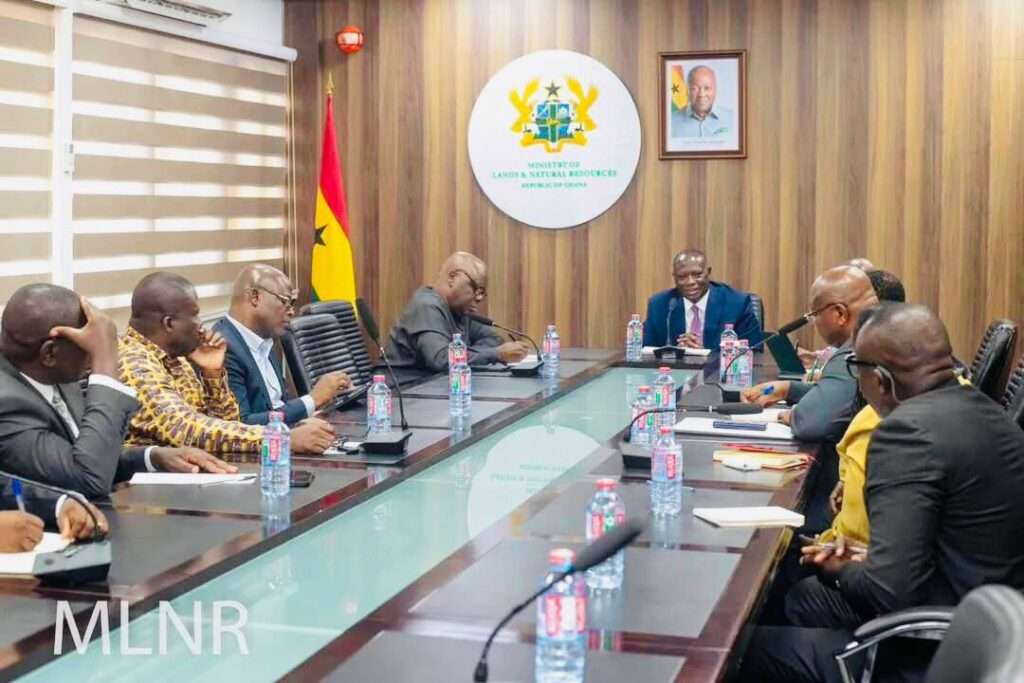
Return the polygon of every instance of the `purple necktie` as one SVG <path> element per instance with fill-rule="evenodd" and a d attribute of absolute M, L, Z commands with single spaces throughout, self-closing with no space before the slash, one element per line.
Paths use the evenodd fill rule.
<path fill-rule="evenodd" d="M 699 345 L 703 347 L 703 324 L 701 318 L 700 307 L 696 304 L 692 304 L 692 316 L 690 328 L 690 332 L 696 339 Z"/>

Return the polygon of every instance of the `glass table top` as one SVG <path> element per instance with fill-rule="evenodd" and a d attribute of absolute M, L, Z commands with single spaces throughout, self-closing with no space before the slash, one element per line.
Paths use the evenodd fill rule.
<path fill-rule="evenodd" d="M 654 381 L 655 369 L 613 368 L 599 377 L 388 490 L 169 602 L 190 638 L 202 631 L 194 644 L 179 633 L 168 611 L 153 610 L 132 621 L 127 629 L 111 630 L 107 655 L 99 638 L 78 654 L 67 632 L 64 638 L 64 656 L 22 677 L 26 681 L 64 679 L 105 681 L 121 679 L 171 681 L 277 680 L 450 555 L 559 477 L 578 474 L 571 470 L 628 423 L 630 415 L 628 398 L 638 385 Z M 213 624 L 218 601 L 224 624 L 234 624 L 239 613 L 226 600 L 243 605 L 248 618 L 241 630 L 248 652 L 243 654 L 240 639 L 226 632 L 216 653 Z M 125 655 L 125 648 L 152 648 L 151 655 Z M 692 371 L 673 371 L 677 384 L 691 379 Z M 161 621 L 167 636 L 160 638 Z M 161 655 L 161 639 L 167 643 Z"/>

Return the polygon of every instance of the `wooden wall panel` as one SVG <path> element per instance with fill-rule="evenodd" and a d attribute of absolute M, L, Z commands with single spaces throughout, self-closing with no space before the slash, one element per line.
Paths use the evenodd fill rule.
<path fill-rule="evenodd" d="M 716 277 L 765 296 L 769 326 L 805 311 L 807 289 L 818 271 L 861 254 L 901 276 L 912 299 L 936 307 L 949 325 L 957 353 L 970 357 L 986 322 L 997 316 L 1024 322 L 1024 8 L 1019 0 L 337 0 L 318 2 L 290 0 L 286 6 L 286 42 L 300 50 L 294 69 L 296 280 L 307 294 L 313 208 L 321 136 L 323 90 L 329 74 L 335 83 L 337 130 L 349 202 L 359 289 L 389 326 L 415 287 L 431 280 L 445 255 L 458 247 L 476 252 L 490 263 L 490 315 L 539 335 L 547 322 L 556 322 L 567 345 L 619 346 L 628 314 L 642 309 L 649 293 L 669 285 L 669 255 L 689 245 L 708 249 Z M 637 176 L 620 201 L 592 223 L 571 230 L 547 231 L 520 225 L 495 209 L 479 190 L 469 166 L 465 131 L 476 96 L 493 72 L 521 54 L 551 47 L 592 54 L 619 75 L 637 101 L 645 137 Z M 705 49 L 748 49 L 748 159 L 662 162 L 657 157 L 657 51 Z M 367 47 L 357 55 L 343 56 L 333 47 L 334 33 L 347 22 L 364 27 Z"/>

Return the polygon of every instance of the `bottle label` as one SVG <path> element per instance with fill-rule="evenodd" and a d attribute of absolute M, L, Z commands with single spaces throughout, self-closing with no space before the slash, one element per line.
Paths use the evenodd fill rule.
<path fill-rule="evenodd" d="M 590 522 L 590 533 L 588 537 L 588 540 L 600 538 L 605 532 L 607 528 L 606 524 L 605 517 L 602 513 L 595 513 L 591 515 Z"/>
<path fill-rule="evenodd" d="M 471 393 L 472 386 L 471 373 L 468 367 L 462 370 L 461 373 L 462 376 L 460 382 L 463 393 L 467 394 Z"/>
<path fill-rule="evenodd" d="M 390 417 L 392 407 L 391 400 L 391 396 L 385 397 L 377 397 L 368 403 L 369 417 Z"/>
<path fill-rule="evenodd" d="M 558 355 L 560 354 L 560 340 L 547 337 L 543 340 L 542 351 L 545 356 Z"/>
<path fill-rule="evenodd" d="M 452 366 L 460 364 L 468 364 L 468 348 L 454 349 L 449 346 L 449 365 Z"/>
<path fill-rule="evenodd" d="M 670 480 L 676 480 L 678 473 L 678 468 L 677 457 L 675 453 L 669 451 L 665 453 L 665 459 L 666 477 Z"/>
<path fill-rule="evenodd" d="M 544 622 L 546 634 L 550 637 L 556 637 L 566 633 L 581 632 L 585 629 L 585 598 L 573 596 L 547 595 L 544 600 Z"/>
<path fill-rule="evenodd" d="M 271 463 L 277 463 L 280 457 L 281 443 L 281 438 L 274 436 L 272 436 L 265 441 L 265 447 L 267 451 L 267 455 Z"/>

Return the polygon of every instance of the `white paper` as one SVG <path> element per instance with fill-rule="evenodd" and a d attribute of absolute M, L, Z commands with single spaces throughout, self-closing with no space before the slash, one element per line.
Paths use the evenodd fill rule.
<path fill-rule="evenodd" d="M 36 555 L 63 550 L 71 541 L 57 533 L 44 532 L 42 540 L 32 551 L 16 553 L 0 553 L 0 574 L 32 574 Z"/>
<path fill-rule="evenodd" d="M 759 430 L 716 428 L 713 422 L 735 422 L 731 418 L 686 417 L 674 426 L 674 432 L 695 435 L 725 437 L 731 440 L 738 439 L 771 440 L 794 441 L 794 437 L 791 428 L 787 425 L 778 422 L 765 424 L 766 428 L 763 432 Z"/>
<path fill-rule="evenodd" d="M 539 361 L 536 353 L 526 355 L 519 363 L 509 364 L 513 367 L 520 364 L 533 364 Z"/>
<path fill-rule="evenodd" d="M 697 356 L 706 356 L 710 355 L 712 351 L 711 349 L 697 348 L 690 348 L 676 347 L 677 353 L 682 353 L 686 355 Z M 646 356 L 653 357 L 655 349 L 662 347 L 644 346 L 642 349 L 642 355 Z"/>
<path fill-rule="evenodd" d="M 766 408 L 763 412 L 752 414 L 743 414 L 731 415 L 728 417 L 729 421 L 737 422 L 762 424 L 773 423 L 777 423 L 779 414 L 790 409 L 787 408 Z"/>
<path fill-rule="evenodd" d="M 152 473 L 148 472 L 144 473 L 139 472 L 133 475 L 129 483 L 133 485 L 198 485 L 214 483 L 223 484 L 245 484 L 256 480 L 257 475 L 250 473 L 228 474 L 200 473 L 174 473 L 162 472 Z"/>
<path fill-rule="evenodd" d="M 784 526 L 801 527 L 804 523 L 804 516 L 800 514 L 778 506 L 763 506 L 759 507 L 711 508 L 694 508 L 693 515 L 717 526 L 730 527 L 736 526 L 751 527 L 773 527 Z"/>

